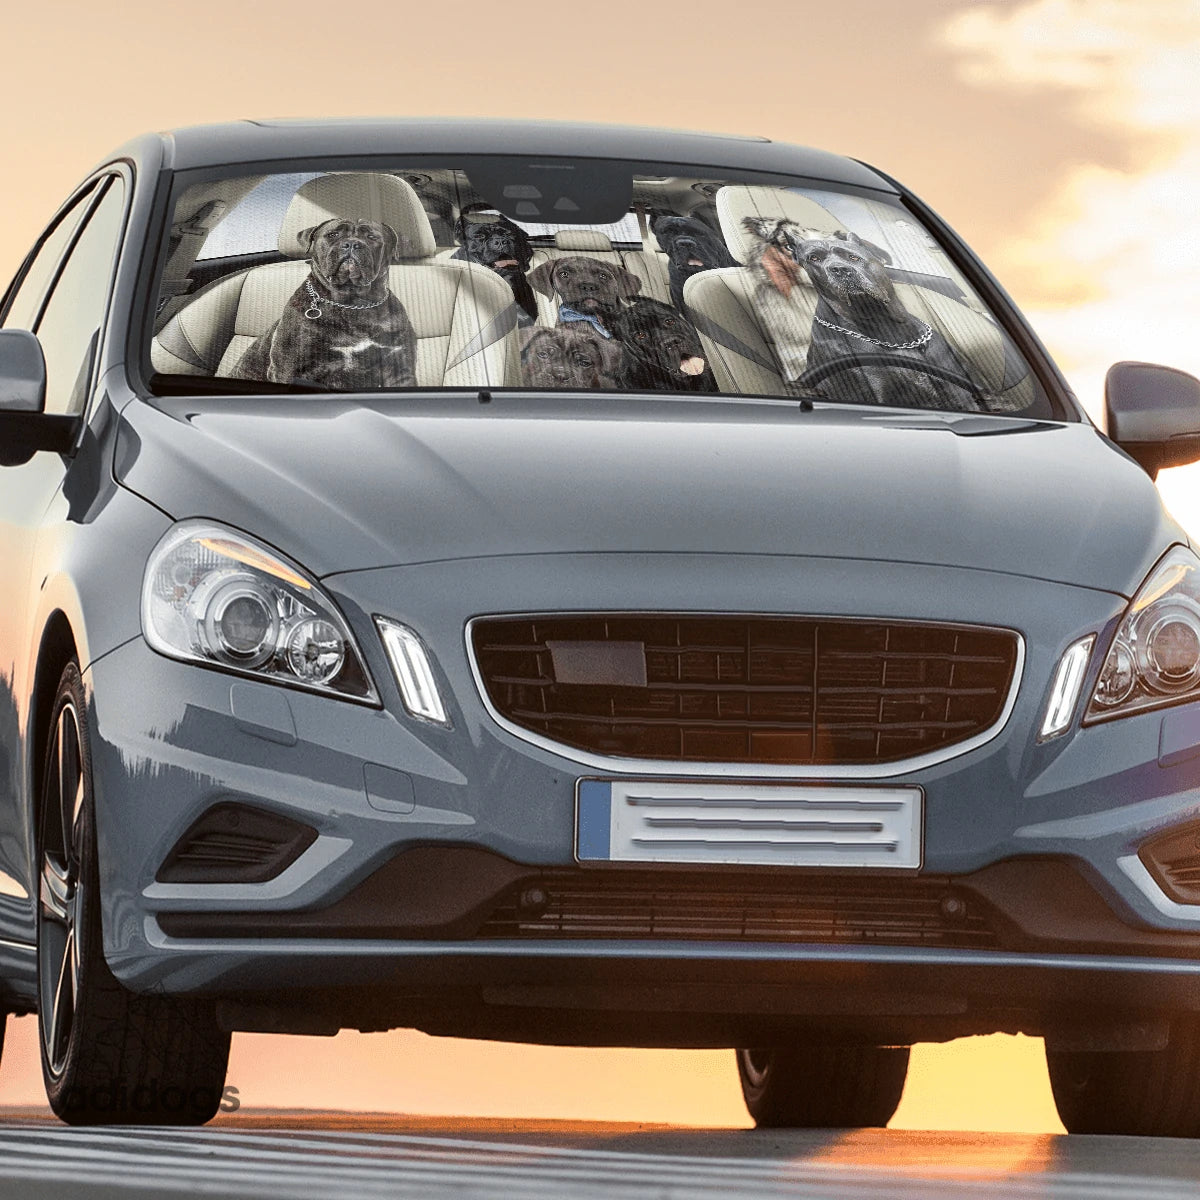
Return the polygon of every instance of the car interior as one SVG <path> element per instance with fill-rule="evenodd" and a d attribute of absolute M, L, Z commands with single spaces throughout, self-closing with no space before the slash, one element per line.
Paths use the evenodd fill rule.
<path fill-rule="evenodd" d="M 391 290 L 407 311 L 415 332 L 418 388 L 519 388 L 527 384 L 521 352 L 529 337 L 509 283 L 495 269 L 461 257 L 462 222 L 507 219 L 526 230 L 530 252 L 526 278 L 548 262 L 579 256 L 622 268 L 637 278 L 637 296 L 672 305 L 671 264 L 653 229 L 663 215 L 691 218 L 719 237 L 735 265 L 699 269 L 682 283 L 683 315 L 695 327 L 716 391 L 749 396 L 804 395 L 796 377 L 804 370 L 820 296 L 803 269 L 795 269 L 795 287 L 765 313 L 762 270 L 754 270 L 755 238 L 746 218 L 793 222 L 811 237 L 845 237 L 848 229 L 887 249 L 892 287 L 907 311 L 945 338 L 979 389 L 991 398 L 985 411 L 1019 413 L 1033 406 L 1040 390 L 1012 343 L 945 253 L 907 210 L 883 201 L 816 189 L 670 176 L 632 175 L 632 199 L 622 220 L 607 223 L 567 221 L 551 210 L 537 222 L 517 203 L 479 194 L 462 168 L 419 168 L 211 180 L 191 185 L 177 198 L 159 290 L 150 358 L 157 386 L 180 376 L 230 378 L 249 347 L 269 332 L 309 272 L 302 232 L 333 218 L 381 221 L 396 231 L 402 246 L 387 275 Z M 553 328 L 559 321 L 561 297 L 537 289 L 535 328 Z"/>

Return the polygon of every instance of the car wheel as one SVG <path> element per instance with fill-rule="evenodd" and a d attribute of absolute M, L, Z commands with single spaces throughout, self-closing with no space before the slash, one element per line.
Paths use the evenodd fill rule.
<path fill-rule="evenodd" d="M 1095 1052 L 1046 1050 L 1050 1082 L 1058 1114 L 1069 1133 L 1178 1137 L 1200 1138 L 1200 1019 L 1189 1017 L 1172 1021 L 1169 1045 L 1163 1050 Z"/>
<path fill-rule="evenodd" d="M 213 1005 L 159 994 L 140 995 L 127 990 L 114 978 L 103 956 L 98 864 L 85 700 L 78 666 L 72 662 L 63 673 L 52 713 L 36 832 L 40 871 L 37 928 L 38 1011 L 43 1075 L 51 1108 L 70 1124 L 201 1124 L 213 1116 L 221 1103 L 231 1037 L 218 1028 Z"/>
<path fill-rule="evenodd" d="M 810 1045 L 775 1049 L 738 1049 L 737 1063 L 746 1106 L 759 1127 L 843 1128 L 885 1126 L 899 1106 L 909 1063 L 909 1049 L 851 1045 Z"/>

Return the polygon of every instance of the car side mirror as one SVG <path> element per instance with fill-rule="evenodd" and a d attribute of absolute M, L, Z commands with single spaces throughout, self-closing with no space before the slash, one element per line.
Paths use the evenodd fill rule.
<path fill-rule="evenodd" d="M 0 466 L 23 465 L 37 452 L 43 450 L 67 453 L 73 448 L 79 426 L 79 417 L 46 414 L 44 410 L 46 383 L 46 369 L 42 349 L 35 335 L 23 330 L 0 329 Z"/>
<path fill-rule="evenodd" d="M 1188 464 L 1200 460 L 1200 380 L 1182 371 L 1161 365 L 1136 362 L 1118 362 L 1108 370 L 1105 387 L 1105 410 L 1109 437 L 1131 456 L 1154 478 L 1161 469 Z"/>

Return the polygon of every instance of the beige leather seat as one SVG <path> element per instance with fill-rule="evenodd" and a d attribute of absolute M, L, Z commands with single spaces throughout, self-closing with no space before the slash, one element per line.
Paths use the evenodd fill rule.
<path fill-rule="evenodd" d="M 266 265 L 223 278 L 199 293 L 166 324 L 153 341 L 151 357 L 156 371 L 179 374 L 230 376 L 246 349 L 278 319 L 287 301 L 309 272 L 297 234 L 332 217 L 362 218 L 386 222 L 400 234 L 405 260 L 389 269 L 390 286 L 405 307 L 417 333 L 417 384 L 430 387 L 516 386 L 521 378 L 512 293 L 507 284 L 491 271 L 467 262 L 439 258 L 428 218 L 412 186 L 394 176 L 370 173 L 337 173 L 313 179 L 298 190 L 284 216 L 279 235 L 279 250 L 294 261 Z"/>
<path fill-rule="evenodd" d="M 746 267 L 728 267 L 699 272 L 684 284 L 684 300 L 699 331 L 720 390 L 751 394 L 786 394 L 787 388 L 780 367 L 791 346 L 803 347 L 797 373 L 802 372 L 817 296 L 804 274 L 786 302 L 780 295 L 765 320 L 755 274 Z M 743 225 L 744 218 L 788 219 L 829 234 L 843 227 L 828 211 L 807 197 L 775 187 L 728 185 L 716 192 L 717 212 L 723 238 L 731 254 L 742 263 L 748 262 L 758 241 Z"/>
<path fill-rule="evenodd" d="M 784 394 L 805 369 L 818 296 L 804 272 L 787 299 L 775 291 L 762 295 L 756 277 L 747 267 L 714 269 L 694 275 L 685 285 L 684 298 L 697 325 L 720 389 L 751 394 Z M 997 398 L 996 409 L 1019 410 L 1031 402 L 1033 393 L 1030 377 L 1013 372 L 1014 356 L 1006 355 L 1004 335 L 989 318 L 945 295 L 917 285 L 896 282 L 894 291 L 908 310 L 940 332 L 959 355 L 972 365 L 976 381 Z M 806 196 L 774 187 L 730 185 L 717 191 L 716 206 L 723 236 L 733 256 L 746 263 L 755 248 L 756 237 L 743 225 L 745 217 L 786 218 L 827 235 L 845 228 L 830 212 Z"/>

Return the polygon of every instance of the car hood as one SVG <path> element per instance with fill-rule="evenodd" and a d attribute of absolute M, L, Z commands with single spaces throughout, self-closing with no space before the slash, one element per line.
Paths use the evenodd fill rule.
<path fill-rule="evenodd" d="M 1131 594 L 1164 548 L 1184 535 L 1165 513 L 1150 478 L 1089 425 L 890 410 L 745 402 L 497 396 L 490 404 L 471 396 L 430 399 L 227 398 L 131 402 L 120 415 L 114 468 L 119 481 L 176 518 L 205 517 L 229 523 L 270 543 L 316 574 L 480 556 L 584 552 L 693 552 L 887 560 L 985 569 Z"/>

